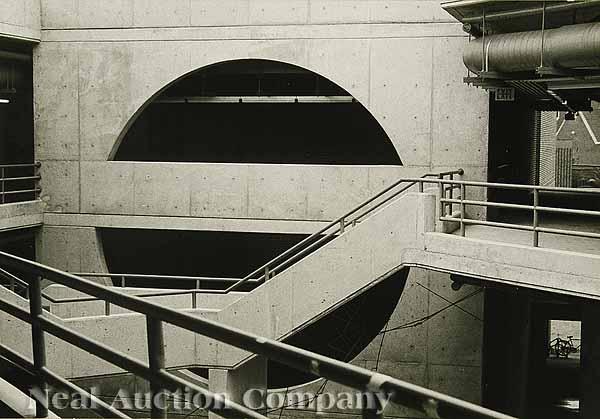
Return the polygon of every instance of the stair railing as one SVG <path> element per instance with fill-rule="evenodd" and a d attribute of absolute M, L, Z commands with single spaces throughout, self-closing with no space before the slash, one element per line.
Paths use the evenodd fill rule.
<path fill-rule="evenodd" d="M 515 419 L 508 416 L 459 399 L 356 366 L 216 322 L 162 306 L 56 269 L 5 253 L 0 252 L 0 265 L 29 275 L 26 280 L 29 285 L 30 300 L 29 311 L 13 303 L 0 299 L 0 310 L 32 325 L 33 362 L 4 345 L 0 343 L 0 355 L 14 363 L 35 376 L 42 390 L 50 383 L 76 391 L 93 399 L 93 395 L 74 386 L 46 366 L 46 352 L 45 335 L 49 334 L 151 382 L 151 393 L 155 396 L 164 390 L 171 391 L 190 389 L 201 397 L 208 409 L 224 417 L 238 417 L 266 419 L 264 415 L 233 402 L 172 374 L 165 369 L 165 358 L 164 323 L 170 324 L 254 354 L 262 356 L 303 372 L 318 376 L 369 394 L 384 393 L 396 404 L 417 410 L 433 418 Z M 42 305 L 41 282 L 44 278 L 61 285 L 106 301 L 145 316 L 148 354 L 147 364 L 73 330 L 45 314 Z M 128 417 L 111 406 L 98 400 L 97 407 L 98 412 L 109 417 Z M 45 392 L 41 391 L 37 403 L 37 417 L 46 417 L 48 413 L 48 400 Z M 154 405 L 151 412 L 152 418 L 166 418 L 166 410 Z M 372 410 L 365 410 L 364 416 L 382 418 L 382 411 L 374 415 Z"/>
<path fill-rule="evenodd" d="M 344 233 L 347 227 L 356 225 L 368 215 L 385 205 L 406 191 L 418 184 L 418 180 L 431 177 L 454 180 L 455 175 L 463 176 L 463 168 L 451 171 L 425 174 L 421 178 L 408 180 L 400 179 L 328 224 L 319 230 L 253 271 L 235 284 L 227 288 L 226 292 L 235 291 L 248 282 L 254 280 L 260 282 L 268 280 L 313 251 L 336 235 Z"/>

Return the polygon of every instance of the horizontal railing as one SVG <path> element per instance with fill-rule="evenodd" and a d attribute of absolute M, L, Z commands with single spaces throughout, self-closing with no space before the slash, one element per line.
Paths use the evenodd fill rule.
<path fill-rule="evenodd" d="M 166 390 L 171 391 L 190 389 L 201 397 L 207 409 L 225 417 L 267 418 L 261 414 L 231 401 L 220 399 L 218 395 L 165 371 L 164 334 L 164 324 L 167 323 L 269 359 L 273 360 L 302 372 L 318 376 L 366 393 L 384 393 L 396 404 L 417 410 L 431 417 L 440 418 L 455 418 L 510 419 L 509 416 L 418 386 L 378 373 L 209 320 L 168 308 L 96 283 L 92 281 L 5 253 L 0 252 L 0 265 L 6 268 L 29 274 L 29 311 L 9 302 L 0 299 L 0 310 L 30 324 L 32 328 L 33 361 L 28 360 L 4 345 L 0 344 L 0 354 L 36 376 L 40 389 L 45 389 L 49 382 L 74 389 L 72 385 L 49 369 L 46 364 L 45 334 L 49 334 L 150 382 L 151 390 L 154 396 Z M 67 327 L 44 314 L 42 303 L 41 282 L 45 279 L 146 316 L 147 349 L 149 362 L 144 363 Z M 42 390 L 37 403 L 37 417 L 47 417 L 47 397 Z M 97 412 L 112 417 L 128 417 L 107 404 L 100 404 Z M 152 418 L 164 418 L 167 412 L 158 406 L 152 406 Z M 364 416 L 381 417 L 381 412 L 366 411 Z M 89 393 L 77 388 L 79 393 L 92 397 Z M 216 399 L 222 401 L 225 407 L 215 404 Z"/>
<path fill-rule="evenodd" d="M 459 223 L 461 236 L 465 236 L 465 230 L 467 225 L 480 225 L 532 232 L 532 246 L 539 247 L 539 241 L 540 233 L 546 233 L 577 237 L 600 239 L 600 233 L 593 231 L 576 230 L 565 228 L 552 228 L 540 226 L 540 215 L 546 213 L 592 217 L 600 217 L 600 211 L 546 206 L 540 204 L 540 195 L 546 192 L 571 196 L 592 196 L 600 201 L 600 189 L 586 188 L 570 188 L 529 185 L 466 181 L 439 179 L 413 179 L 419 183 L 421 192 L 425 185 L 438 185 L 438 209 L 441 221 Z M 479 207 L 509 209 L 531 212 L 531 224 L 527 224 L 489 221 L 467 217 L 467 208 L 472 206 Z M 488 191 L 492 189 L 503 190 L 525 191 L 531 194 L 532 203 L 528 205 L 472 199 L 467 198 L 472 195 L 472 189 L 482 189 Z M 457 189 L 458 196 L 452 195 Z M 457 212 L 453 211 L 456 206 L 458 208 Z"/>
<path fill-rule="evenodd" d="M 0 204 L 25 201 L 38 199 L 41 189 L 39 184 L 41 179 L 40 172 L 41 163 L 37 162 L 29 164 L 20 164 L 0 165 Z"/>

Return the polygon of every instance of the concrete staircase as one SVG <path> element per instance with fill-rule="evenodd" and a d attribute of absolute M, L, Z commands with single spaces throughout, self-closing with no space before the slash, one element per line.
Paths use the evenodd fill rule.
<path fill-rule="evenodd" d="M 559 248 L 536 248 L 495 237 L 491 228 L 487 239 L 480 238 L 481 232 L 473 237 L 439 233 L 441 229 L 437 221 L 435 195 L 427 193 L 407 193 L 392 201 L 353 227 L 348 227 L 342 234 L 249 293 L 225 295 L 212 300 L 211 296 L 202 297 L 206 305 L 210 299 L 212 305 L 199 309 L 182 309 L 196 316 L 210 319 L 277 340 L 287 339 L 325 318 L 328 314 L 394 275 L 400 275 L 397 287 L 400 293 L 404 283 L 400 273 L 411 267 L 420 267 L 468 277 L 485 282 L 528 288 L 600 300 L 600 258 L 599 254 L 569 251 Z M 147 360 L 145 333 L 134 333 L 146 327 L 144 317 L 134 313 L 123 313 L 106 316 L 100 314 L 96 301 L 96 307 L 60 312 L 53 308 L 56 320 L 73 329 L 141 360 Z M 180 369 L 191 367 L 231 369 L 250 359 L 251 355 L 228 345 L 167 325 L 165 331 L 167 368 Z M 67 377 L 81 377 L 119 373 L 119 369 L 48 336 L 47 362 L 56 372 Z M 31 354 L 28 326 L 1 313 L 0 332 L 3 342 L 27 356 Z M 28 301 L 5 289 L 0 289 L 0 298 L 27 308 Z M 181 302 L 172 301 L 173 308 L 181 309 Z"/>

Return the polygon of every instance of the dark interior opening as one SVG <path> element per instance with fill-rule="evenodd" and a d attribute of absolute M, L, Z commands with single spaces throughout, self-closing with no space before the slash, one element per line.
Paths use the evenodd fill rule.
<path fill-rule="evenodd" d="M 379 165 L 402 165 L 401 161 L 391 141 L 375 118 L 343 89 L 321 76 L 298 67 L 270 61 L 246 60 L 219 64 L 192 74 L 177 82 L 144 109 L 124 137 L 114 159 L 121 161 L 199 162 L 220 163 Z"/>
<path fill-rule="evenodd" d="M 273 258 L 304 239 L 306 235 L 298 234 L 254 233 L 209 231 L 142 230 L 134 229 L 101 229 L 101 237 L 106 260 L 110 273 L 121 273 L 178 276 L 202 276 L 226 278 L 242 278 Z M 192 288 L 196 285 L 181 281 L 171 281 L 164 283 L 152 281 L 151 287 L 178 288 Z M 150 287 L 147 281 L 128 280 L 127 285 L 134 287 Z"/>
<path fill-rule="evenodd" d="M 543 112 L 536 108 L 536 104 L 517 94 L 514 102 L 496 101 L 493 91 L 490 98 L 488 177 L 489 182 L 575 188 L 579 186 L 574 182 L 563 183 L 565 167 L 572 164 L 572 159 L 561 150 L 562 142 L 556 133 L 560 127 L 555 112 Z M 594 210 L 600 206 L 598 196 L 550 192 L 540 192 L 540 206 Z M 533 192 L 525 190 L 521 191 L 504 189 L 490 188 L 488 192 L 488 201 L 528 205 L 533 205 Z M 520 221 L 531 223 L 532 211 L 526 210 L 488 208 L 488 219 L 495 221 Z M 578 223 L 584 218 L 580 216 L 572 217 L 562 214 L 541 213 L 540 221 L 549 224 L 560 222 Z M 594 222 L 591 218 L 582 221 L 587 224 Z M 575 179 L 574 168 L 571 177 Z"/>
<path fill-rule="evenodd" d="M 34 158 L 33 131 L 33 70 L 31 58 L 31 48 L 7 41 L 1 41 L 0 46 L 0 164 L 31 163 Z"/>

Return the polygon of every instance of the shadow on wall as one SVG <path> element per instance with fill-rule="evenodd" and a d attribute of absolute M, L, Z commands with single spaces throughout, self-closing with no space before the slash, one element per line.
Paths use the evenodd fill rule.
<path fill-rule="evenodd" d="M 188 75 L 168 88 L 142 111 L 123 138 L 114 158 L 119 161 L 141 161 L 231 163 L 289 164 L 378 165 L 402 165 L 401 161 L 389 137 L 368 110 L 343 89 L 320 75 L 292 65 L 264 60 L 242 60 L 218 64 Z"/>

